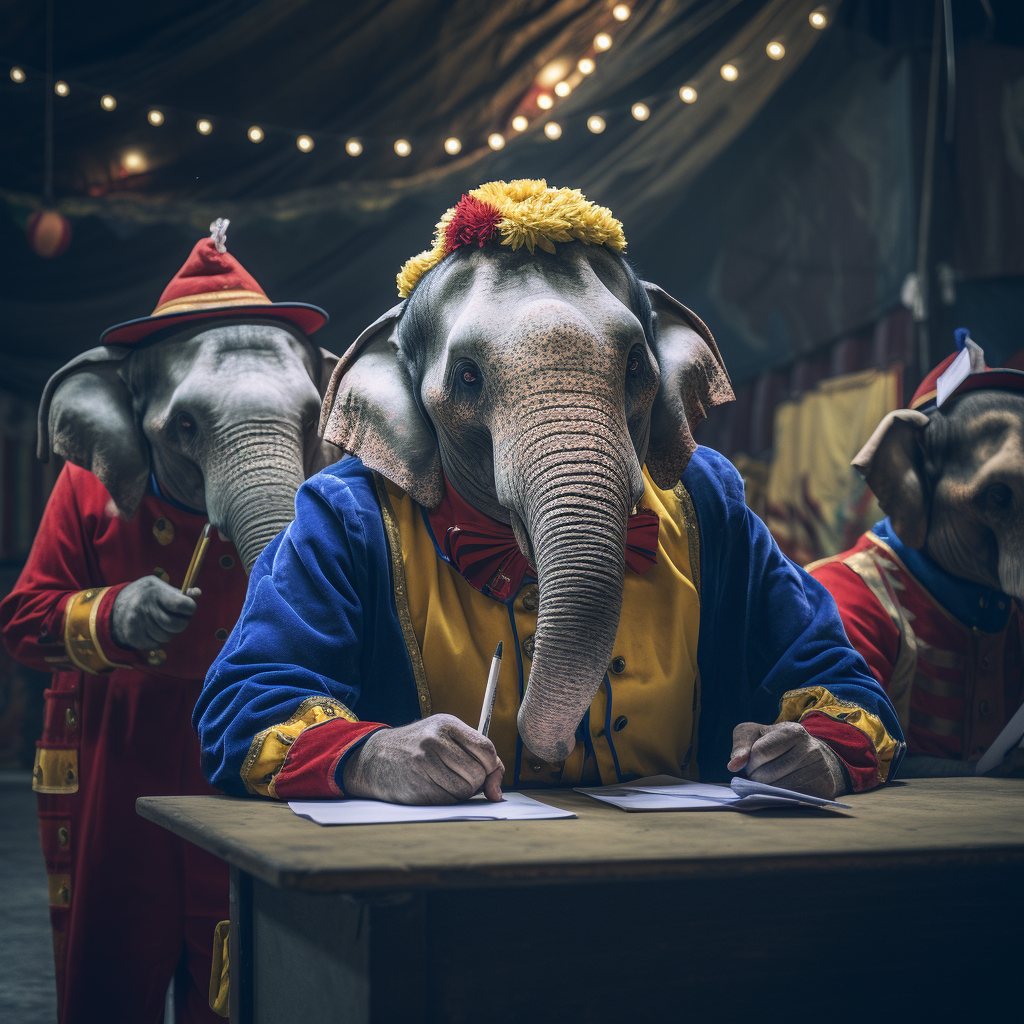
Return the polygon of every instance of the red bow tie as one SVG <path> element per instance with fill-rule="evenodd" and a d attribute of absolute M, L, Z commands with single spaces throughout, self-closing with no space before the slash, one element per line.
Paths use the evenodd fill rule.
<path fill-rule="evenodd" d="M 446 492 L 441 504 L 427 516 L 437 544 L 442 554 L 475 589 L 502 602 L 517 593 L 525 577 L 536 578 L 536 570 L 521 552 L 511 527 L 488 517 L 463 500 L 446 481 Z M 641 508 L 628 518 L 625 556 L 627 567 L 640 575 L 656 563 L 660 519 L 654 511 Z"/>

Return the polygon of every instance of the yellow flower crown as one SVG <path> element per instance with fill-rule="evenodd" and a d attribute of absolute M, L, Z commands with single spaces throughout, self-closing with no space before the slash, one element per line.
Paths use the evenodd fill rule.
<path fill-rule="evenodd" d="M 549 188 L 545 180 L 521 179 L 510 182 L 498 181 L 485 184 L 465 194 L 457 205 L 447 210 L 436 226 L 432 248 L 409 259 L 396 277 L 400 298 L 407 298 L 423 275 L 460 246 L 476 243 L 481 247 L 500 234 L 501 242 L 514 250 L 526 245 L 531 253 L 538 247 L 550 253 L 556 252 L 554 243 L 576 241 L 594 245 L 606 245 L 620 253 L 625 251 L 626 243 L 621 224 L 608 209 L 588 201 L 578 189 Z"/>

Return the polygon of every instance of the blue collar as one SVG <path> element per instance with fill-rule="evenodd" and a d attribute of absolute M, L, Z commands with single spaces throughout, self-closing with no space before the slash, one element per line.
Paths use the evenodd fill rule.
<path fill-rule="evenodd" d="M 999 633 L 1006 627 L 1012 606 L 1012 599 L 1004 593 L 950 574 L 923 552 L 908 548 L 896 536 L 887 517 L 872 528 L 873 533 L 888 544 L 914 577 L 942 607 L 967 626 L 989 633 Z"/>
<path fill-rule="evenodd" d="M 206 519 L 207 513 L 189 507 L 179 502 L 162 492 L 160 488 L 154 473 L 151 472 L 151 486 L 156 497 L 160 500 L 170 505 L 177 510 Z"/>

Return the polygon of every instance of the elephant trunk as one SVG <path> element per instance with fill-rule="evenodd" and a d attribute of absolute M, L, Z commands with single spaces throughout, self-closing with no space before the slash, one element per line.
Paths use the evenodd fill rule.
<path fill-rule="evenodd" d="M 536 562 L 540 595 L 535 645 L 528 687 L 518 714 L 519 733 L 529 750 L 549 763 L 563 761 L 574 747 L 576 729 L 601 684 L 612 655 L 621 610 L 627 518 L 633 504 L 643 492 L 642 475 L 625 426 L 596 403 L 591 410 L 575 409 L 571 423 L 541 423 L 522 432 L 509 448 L 516 453 L 507 463 L 520 484 L 510 489 L 523 497 L 512 505 L 526 529 Z"/>
<path fill-rule="evenodd" d="M 304 479 L 303 460 L 303 439 L 298 425 L 278 422 L 254 423 L 250 422 L 226 430 L 219 439 L 205 472 L 207 509 L 211 522 L 222 535 L 233 542 L 247 574 L 265 546 L 294 519 L 294 496 Z"/>

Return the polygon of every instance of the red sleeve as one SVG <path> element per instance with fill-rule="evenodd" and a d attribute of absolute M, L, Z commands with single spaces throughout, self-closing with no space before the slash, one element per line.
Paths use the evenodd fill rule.
<path fill-rule="evenodd" d="M 880 784 L 879 760 L 869 737 L 855 726 L 821 712 L 811 711 L 804 716 L 800 723 L 809 734 L 825 742 L 842 761 L 850 778 L 854 793 L 874 788 Z"/>
<path fill-rule="evenodd" d="M 290 746 L 284 762 L 273 783 L 273 792 L 279 799 L 315 799 L 343 797 L 340 781 L 344 758 L 372 733 L 388 726 L 371 722 L 353 722 L 340 718 L 332 718 L 304 730 Z"/>
<path fill-rule="evenodd" d="M 840 561 L 832 561 L 816 567 L 811 574 L 829 590 L 836 602 L 846 632 L 851 644 L 863 657 L 874 676 L 887 692 L 898 656 L 900 639 L 899 631 L 888 614 L 857 573 Z"/>

